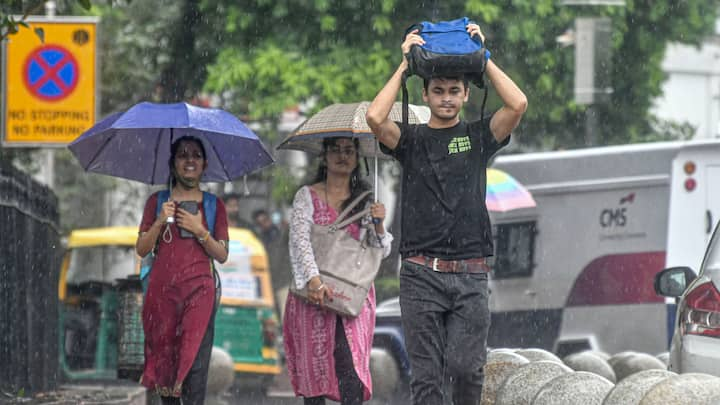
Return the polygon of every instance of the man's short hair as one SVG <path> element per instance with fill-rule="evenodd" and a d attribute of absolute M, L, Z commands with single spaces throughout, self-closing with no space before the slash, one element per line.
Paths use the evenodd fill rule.
<path fill-rule="evenodd" d="M 455 81 L 462 81 L 465 90 L 469 90 L 469 82 L 466 76 L 462 74 L 454 76 L 434 76 L 429 79 L 423 78 L 423 85 L 426 92 L 428 91 L 429 84 L 432 79 L 446 80 Z"/>
<path fill-rule="evenodd" d="M 268 212 L 264 209 L 258 209 L 254 211 L 253 210 L 252 217 L 255 220 L 259 217 L 263 215 L 268 216 L 269 218 L 269 216 Z"/>

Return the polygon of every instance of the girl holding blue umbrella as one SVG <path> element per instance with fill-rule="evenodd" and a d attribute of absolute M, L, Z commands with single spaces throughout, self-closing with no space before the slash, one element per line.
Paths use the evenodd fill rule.
<path fill-rule="evenodd" d="M 141 384 L 156 390 L 165 404 L 198 404 L 203 404 L 213 339 L 216 288 L 213 274 L 212 259 L 224 263 L 227 259 L 228 224 L 224 203 L 217 197 L 214 232 L 210 232 L 202 199 L 210 197 L 199 189 L 199 183 L 208 164 L 205 148 L 199 138 L 185 136 L 172 143 L 169 162 L 171 177 L 171 187 L 168 200 L 163 202 L 159 193 L 153 194 L 146 202 L 136 249 L 141 257 L 155 250 L 156 258 L 151 272 L 142 315 L 145 335 L 145 363 Z M 174 223 L 167 222 L 169 218 L 174 218 Z M 157 209 L 159 202 L 163 207 Z"/>

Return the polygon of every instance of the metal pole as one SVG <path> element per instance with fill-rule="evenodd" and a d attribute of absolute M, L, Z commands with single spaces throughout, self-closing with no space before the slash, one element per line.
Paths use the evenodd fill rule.
<path fill-rule="evenodd" d="M 588 104 L 585 113 L 585 142 L 586 146 L 597 146 L 597 127 L 598 123 L 596 106 L 593 104 Z"/>
<path fill-rule="evenodd" d="M 45 161 L 44 174 L 46 185 L 53 190 L 54 186 L 54 175 L 55 161 L 54 157 L 55 153 L 54 149 L 48 147 L 45 151 Z M 56 5 L 55 1 L 47 1 L 44 3 L 46 16 L 50 19 L 54 18 L 56 14 Z"/>

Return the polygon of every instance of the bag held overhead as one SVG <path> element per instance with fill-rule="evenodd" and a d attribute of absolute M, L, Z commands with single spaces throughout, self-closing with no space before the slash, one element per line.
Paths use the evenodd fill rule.
<path fill-rule="evenodd" d="M 408 95 L 406 85 L 407 78 L 415 74 L 428 81 L 433 77 L 452 76 L 462 75 L 479 88 L 484 88 L 483 76 L 490 53 L 478 36 L 471 37 L 467 31 L 467 25 L 472 22 L 466 17 L 459 19 L 434 23 L 426 21 L 409 27 L 406 31 L 405 36 L 414 30 L 418 30 L 418 34 L 426 42 L 422 45 L 413 45 L 406 56 L 408 63 L 408 68 L 405 72 L 402 79 L 403 103 L 403 123 L 407 124 Z M 482 103 L 484 108 L 485 98 Z"/>

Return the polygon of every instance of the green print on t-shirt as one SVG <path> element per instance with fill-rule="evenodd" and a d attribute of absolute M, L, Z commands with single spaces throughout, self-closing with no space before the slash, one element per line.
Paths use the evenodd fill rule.
<path fill-rule="evenodd" d="M 472 149 L 470 139 L 468 135 L 463 137 L 456 137 L 452 139 L 448 145 L 448 154 L 454 154 L 468 151 Z"/>

